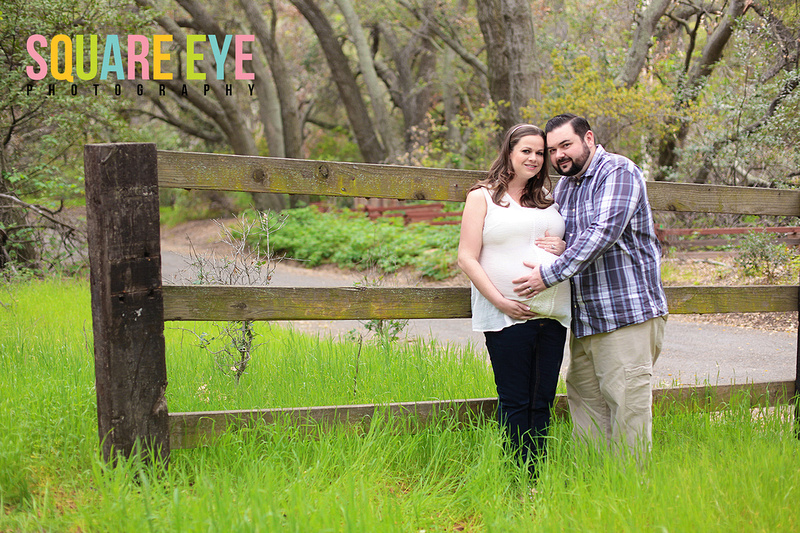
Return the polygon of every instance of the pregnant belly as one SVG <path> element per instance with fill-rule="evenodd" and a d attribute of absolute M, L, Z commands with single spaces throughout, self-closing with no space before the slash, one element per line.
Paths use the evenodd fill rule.
<path fill-rule="evenodd" d="M 512 283 L 512 280 L 530 275 L 532 269 L 522 263 L 526 262 L 543 265 L 549 265 L 557 259 L 558 257 L 535 247 L 532 251 L 524 256 L 498 258 L 494 260 L 488 261 L 481 260 L 481 264 L 489 278 L 501 294 L 508 299 L 519 301 L 525 301 L 529 298 L 523 298 L 517 295 L 514 291 L 516 285 Z"/>

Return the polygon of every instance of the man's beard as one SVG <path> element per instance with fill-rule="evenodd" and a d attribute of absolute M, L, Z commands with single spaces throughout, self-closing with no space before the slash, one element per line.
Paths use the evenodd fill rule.
<path fill-rule="evenodd" d="M 559 173 L 563 176 L 574 176 L 581 172 L 589 158 L 591 154 L 591 152 L 585 141 L 582 140 L 583 152 L 578 160 L 573 160 L 569 158 L 563 158 L 561 161 L 568 159 L 572 162 L 571 166 L 565 170 L 562 170 L 559 162 L 555 165 Z"/>

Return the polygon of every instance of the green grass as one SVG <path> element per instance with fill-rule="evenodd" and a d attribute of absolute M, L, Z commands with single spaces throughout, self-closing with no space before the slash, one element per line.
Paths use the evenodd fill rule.
<path fill-rule="evenodd" d="M 792 531 L 800 527 L 798 444 L 790 421 L 777 410 L 756 418 L 742 401 L 720 414 L 663 405 L 654 420 L 654 453 L 644 467 L 586 448 L 571 439 L 568 419 L 555 423 L 548 461 L 532 496 L 530 483 L 505 453 L 496 423 L 484 420 L 461 428 L 445 416 L 426 428 L 384 415 L 369 427 L 340 427 L 309 435 L 286 423 L 229 433 L 213 446 L 173 451 L 168 471 L 130 461 L 111 469 L 99 461 L 88 288 L 85 283 L 53 280 L 0 287 L 0 531 L 399 531 L 687 531 Z M 188 332 L 174 328 L 167 331 L 170 411 L 178 411 L 439 399 L 492 396 L 491 372 L 478 352 L 431 345 L 364 346 L 354 388 L 356 345 L 323 340 L 264 325 L 261 329 L 263 344 L 238 388 L 194 345 Z"/>
<path fill-rule="evenodd" d="M 382 344 L 365 342 L 359 354 L 359 345 L 319 336 L 299 334 L 285 327 L 256 324 L 256 331 L 260 333 L 257 349 L 239 386 L 234 386 L 231 378 L 223 374 L 210 357 L 194 347 L 196 336 L 183 328 L 198 332 L 213 330 L 212 323 L 185 324 L 166 330 L 168 376 L 181 376 L 178 380 L 171 379 L 167 398 L 171 411 L 191 411 L 215 409 L 238 409 L 353 404 L 483 397 L 494 396 L 491 372 L 483 355 L 473 350 L 464 350 L 428 342 Z"/>

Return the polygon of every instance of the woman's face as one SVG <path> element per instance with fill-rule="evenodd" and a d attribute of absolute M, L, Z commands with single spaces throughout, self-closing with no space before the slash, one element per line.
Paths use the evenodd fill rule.
<path fill-rule="evenodd" d="M 544 163 L 544 141 L 542 137 L 535 135 L 529 135 L 521 138 L 514 147 L 510 155 L 510 159 L 515 180 L 519 179 L 525 181 L 537 175 L 541 169 Z"/>

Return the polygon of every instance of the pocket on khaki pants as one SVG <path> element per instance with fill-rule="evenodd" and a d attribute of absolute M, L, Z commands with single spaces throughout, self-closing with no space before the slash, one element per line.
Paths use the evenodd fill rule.
<path fill-rule="evenodd" d="M 652 365 L 644 365 L 631 368 L 625 369 L 626 409 L 634 413 L 641 413 L 649 410 L 652 402 L 651 384 L 652 372 Z"/>

